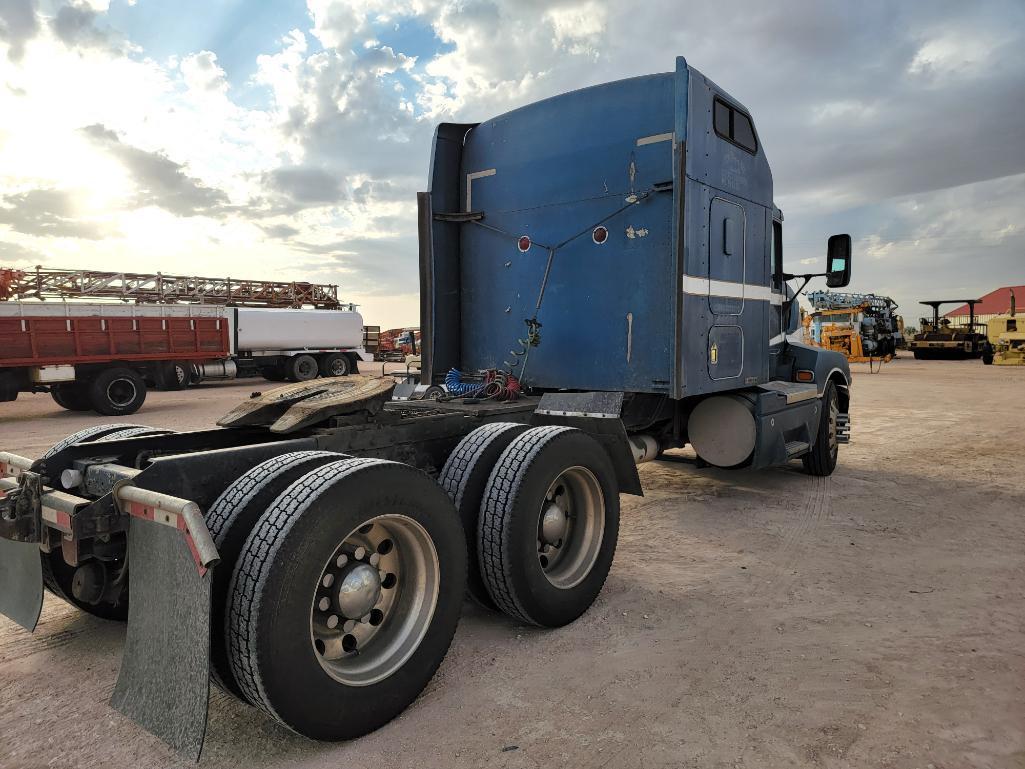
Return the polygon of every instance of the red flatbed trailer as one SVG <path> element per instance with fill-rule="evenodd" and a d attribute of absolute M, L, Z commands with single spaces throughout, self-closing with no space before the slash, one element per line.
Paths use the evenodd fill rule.
<path fill-rule="evenodd" d="M 5 302 L 0 303 L 0 400 L 15 400 L 18 392 L 49 390 L 58 404 L 75 411 L 93 409 L 111 415 L 134 413 L 145 399 L 146 382 L 171 389 L 187 384 L 188 364 L 225 359 L 230 353 L 229 325 L 221 307 L 169 305 L 135 305 Z"/>

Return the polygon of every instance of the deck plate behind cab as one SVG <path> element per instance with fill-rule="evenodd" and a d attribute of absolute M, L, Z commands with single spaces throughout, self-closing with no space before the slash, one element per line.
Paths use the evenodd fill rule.
<path fill-rule="evenodd" d="M 353 375 L 339 378 L 324 378 L 283 386 L 264 392 L 257 392 L 218 421 L 218 426 L 235 427 L 266 424 L 273 433 L 287 433 L 324 421 L 333 416 L 364 411 L 376 413 L 390 397 L 395 385 L 394 378 Z"/>

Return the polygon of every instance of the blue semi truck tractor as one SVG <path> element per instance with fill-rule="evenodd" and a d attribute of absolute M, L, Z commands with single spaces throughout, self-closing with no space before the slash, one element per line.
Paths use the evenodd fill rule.
<path fill-rule="evenodd" d="M 389 721 L 415 699 L 438 667 L 453 637 L 465 594 L 485 607 L 539 626 L 558 628 L 585 612 L 601 590 L 613 560 L 619 525 L 619 494 L 643 494 L 636 465 L 687 445 L 697 466 L 760 468 L 800 460 L 810 474 L 829 475 L 847 438 L 850 370 L 842 355 L 786 340 L 796 326 L 795 296 L 813 276 L 783 272 L 783 215 L 774 205 L 771 172 L 752 117 L 737 100 L 678 57 L 674 71 L 605 84 L 541 101 L 478 124 L 440 124 L 435 135 L 428 191 L 419 195 L 423 381 L 402 399 L 394 398 L 395 380 L 367 376 L 299 383 L 255 394 L 210 429 L 180 433 L 137 425 L 97 425 L 69 436 L 36 459 L 0 452 L 0 611 L 31 631 L 38 621 L 44 589 L 94 615 L 128 622 L 127 640 L 112 705 L 187 755 L 198 756 L 204 737 L 210 681 L 300 733 L 316 739 L 355 738 Z M 827 241 L 827 285 L 846 286 L 851 270 L 850 236 L 837 234 Z"/>

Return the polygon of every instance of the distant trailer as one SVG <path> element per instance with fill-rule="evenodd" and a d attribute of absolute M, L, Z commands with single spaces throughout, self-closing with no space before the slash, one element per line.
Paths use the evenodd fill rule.
<path fill-rule="evenodd" d="M 0 401 L 14 400 L 19 392 L 49 391 L 60 406 L 75 411 L 93 410 L 106 415 L 134 414 L 145 400 L 147 384 L 174 389 L 186 386 L 191 366 L 225 359 L 230 353 L 229 323 L 222 308 L 191 305 L 138 305 L 2 302 L 0 306 Z"/>
<path fill-rule="evenodd" d="M 357 312 L 341 310 L 243 308 L 202 305 L 147 304 L 0 302 L 0 401 L 14 400 L 20 392 L 50 392 L 57 404 L 71 411 L 93 410 L 106 415 L 124 415 L 136 412 L 145 400 L 148 387 L 176 390 L 202 380 L 261 375 L 273 381 L 302 381 L 321 376 L 341 376 L 357 371 L 359 362 L 373 358 L 364 351 L 362 316 Z"/>

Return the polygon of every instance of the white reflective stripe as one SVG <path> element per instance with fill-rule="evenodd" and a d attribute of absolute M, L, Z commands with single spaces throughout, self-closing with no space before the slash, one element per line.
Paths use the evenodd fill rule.
<path fill-rule="evenodd" d="M 673 140 L 674 136 L 674 132 L 670 132 L 638 138 L 636 141 L 636 146 L 640 147 L 650 144 Z"/>
<path fill-rule="evenodd" d="M 472 210 L 471 205 L 471 189 L 473 180 L 480 178 L 492 176 L 496 174 L 496 169 L 494 168 L 471 173 L 467 173 L 466 178 L 466 212 L 470 212 Z"/>
<path fill-rule="evenodd" d="M 684 293 L 692 295 L 702 295 L 762 301 L 769 301 L 773 304 L 782 304 L 782 294 L 774 291 L 768 286 L 705 279 L 684 274 L 682 281 L 682 289 Z"/>

